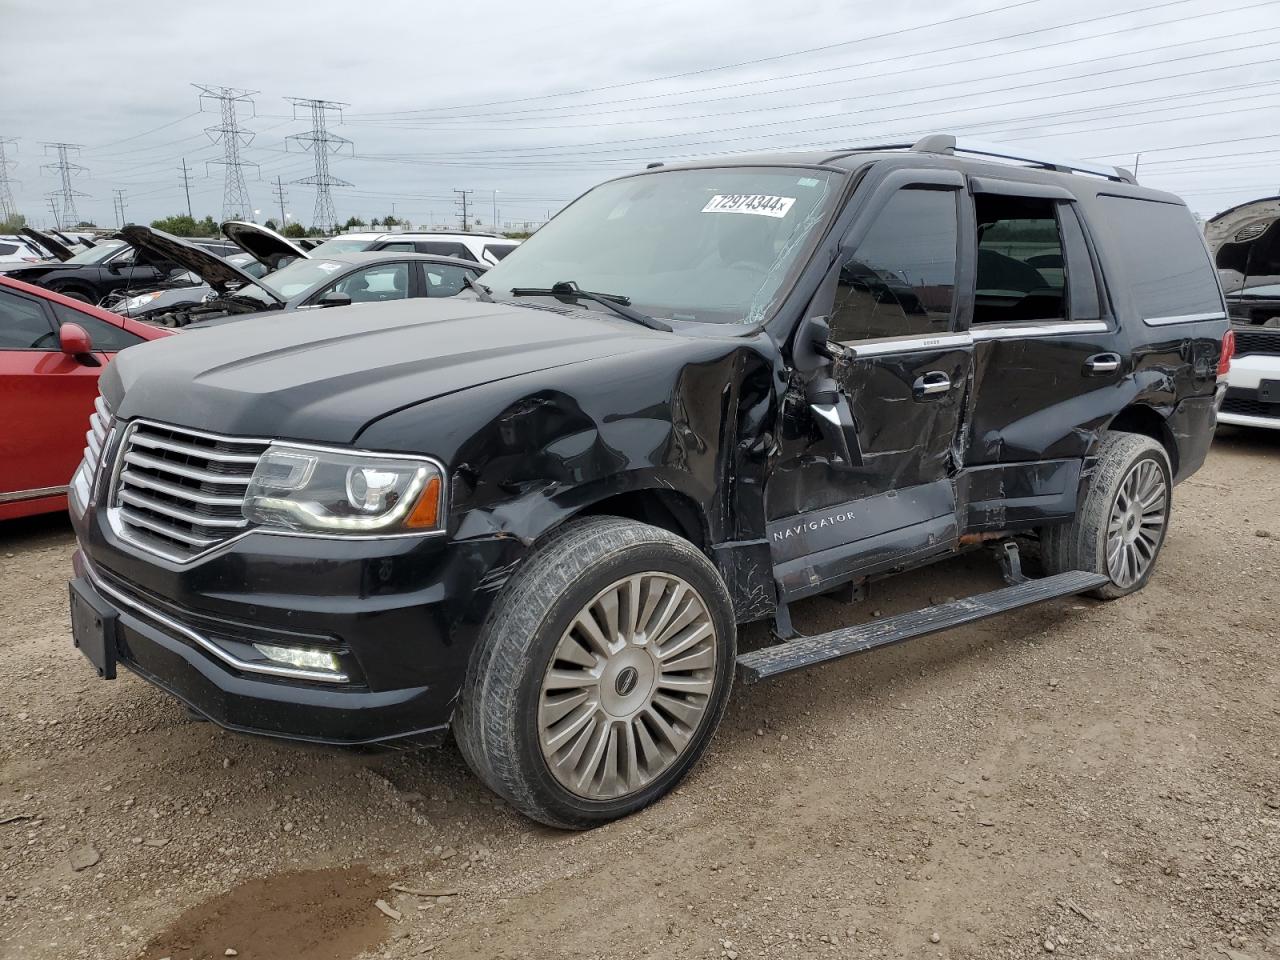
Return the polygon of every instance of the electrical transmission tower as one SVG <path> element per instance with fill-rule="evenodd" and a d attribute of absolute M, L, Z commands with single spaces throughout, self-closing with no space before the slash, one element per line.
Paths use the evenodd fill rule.
<path fill-rule="evenodd" d="M 458 189 L 454 188 L 453 192 L 459 195 L 459 200 L 455 201 L 455 205 L 459 208 L 461 217 L 462 229 L 465 232 L 469 232 L 468 208 L 470 195 L 475 191 L 468 189 Z"/>
<path fill-rule="evenodd" d="M 46 154 L 51 150 L 57 155 L 57 163 L 43 165 L 42 169 L 57 173 L 61 187 L 47 195 L 51 200 L 60 201 L 55 207 L 55 220 L 59 229 L 66 227 L 73 227 L 81 221 L 75 203 L 76 197 L 88 197 L 85 193 L 75 190 L 72 186 L 72 177 L 87 172 L 86 168 L 69 160 L 68 152 L 81 150 L 79 145 L 59 142 L 45 142 Z"/>
<path fill-rule="evenodd" d="M 294 117 L 298 117 L 299 107 L 309 111 L 313 128 L 306 133 L 293 135 L 286 139 L 286 148 L 289 141 L 296 141 L 302 148 L 313 152 L 315 161 L 315 175 L 294 181 L 299 184 L 314 185 L 316 189 L 316 203 L 313 218 L 313 227 L 327 230 L 336 225 L 337 217 L 331 194 L 331 188 L 337 186 L 353 186 L 350 182 L 332 176 L 329 171 L 329 155 L 339 153 L 345 146 L 353 149 L 352 140 L 329 133 L 327 129 L 327 112 L 336 112 L 340 124 L 342 120 L 342 108 L 349 104 L 316 99 L 288 98 L 294 107 Z"/>
<path fill-rule="evenodd" d="M 126 190 L 122 188 L 113 189 L 113 205 L 116 216 L 117 225 L 122 228 L 126 223 L 125 211 L 126 199 Z"/>
<path fill-rule="evenodd" d="M 17 182 L 9 176 L 9 170 L 15 166 L 17 162 L 7 159 L 6 154 L 6 145 L 16 145 L 16 139 L 0 137 L 0 220 L 7 220 L 18 215 L 12 192 L 11 185 Z"/>
<path fill-rule="evenodd" d="M 201 93 L 199 99 L 202 110 L 206 101 L 218 101 L 222 123 L 205 129 L 213 144 L 222 143 L 224 150 L 224 159 L 205 162 L 225 165 L 223 219 L 250 219 L 252 209 L 242 167 L 258 165 L 241 158 L 240 149 L 252 142 L 255 133 L 240 126 L 238 104 L 248 104 L 251 117 L 255 115 L 253 96 L 259 91 L 193 84 Z"/>

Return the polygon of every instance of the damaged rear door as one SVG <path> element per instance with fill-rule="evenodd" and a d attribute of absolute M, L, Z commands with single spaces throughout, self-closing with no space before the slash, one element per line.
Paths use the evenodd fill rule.
<path fill-rule="evenodd" d="M 973 308 L 974 385 L 971 399 L 961 488 L 967 531 L 994 530 L 1072 515 L 1082 461 L 1117 408 L 1116 387 L 1130 372 L 1112 327 L 1077 203 L 1068 191 L 1051 185 L 972 177 L 971 186 L 975 216 L 976 254 Z"/>
<path fill-rule="evenodd" d="M 822 413 L 791 403 L 791 425 L 783 424 L 783 455 L 769 482 L 769 539 L 781 600 L 788 601 L 823 591 L 853 578 L 907 566 L 952 548 L 957 538 L 953 456 L 972 359 L 959 287 L 966 229 L 971 216 L 960 173 L 948 170 L 898 171 L 887 176 L 867 201 L 843 242 L 825 290 L 835 294 L 826 310 L 835 359 L 829 372 L 852 419 L 847 460 L 829 439 L 820 439 L 811 418 Z"/>

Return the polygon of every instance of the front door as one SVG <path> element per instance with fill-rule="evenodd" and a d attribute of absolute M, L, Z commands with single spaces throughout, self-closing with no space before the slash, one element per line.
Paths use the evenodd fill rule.
<path fill-rule="evenodd" d="M 809 406 L 790 396 L 782 432 L 783 454 L 770 480 L 768 533 L 781 599 L 788 600 L 820 592 L 853 578 L 907 566 L 952 548 L 958 535 L 953 477 L 956 438 L 971 366 L 971 341 L 958 327 L 959 252 L 968 210 L 960 176 L 949 171 L 930 171 L 883 186 L 851 228 L 834 268 L 839 271 L 828 319 L 832 340 L 848 351 L 830 370 L 857 428 L 850 461 L 844 461 L 813 427 Z"/>

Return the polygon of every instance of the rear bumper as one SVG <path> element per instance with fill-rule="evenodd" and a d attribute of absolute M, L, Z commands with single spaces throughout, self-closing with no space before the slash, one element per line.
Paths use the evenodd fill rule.
<path fill-rule="evenodd" d="M 1217 422 L 1231 425 L 1275 429 L 1280 429 L 1280 402 L 1263 401 L 1260 389 L 1264 381 L 1280 381 L 1280 356 L 1261 354 L 1252 354 L 1233 359 L 1227 381 L 1228 387 Z"/>

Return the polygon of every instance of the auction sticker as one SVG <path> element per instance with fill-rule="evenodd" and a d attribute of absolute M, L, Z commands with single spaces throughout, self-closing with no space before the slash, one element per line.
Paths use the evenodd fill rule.
<path fill-rule="evenodd" d="M 785 217 L 797 198 L 765 195 L 714 195 L 700 212 L 707 213 L 730 213 L 749 214 L 779 218 Z"/>

